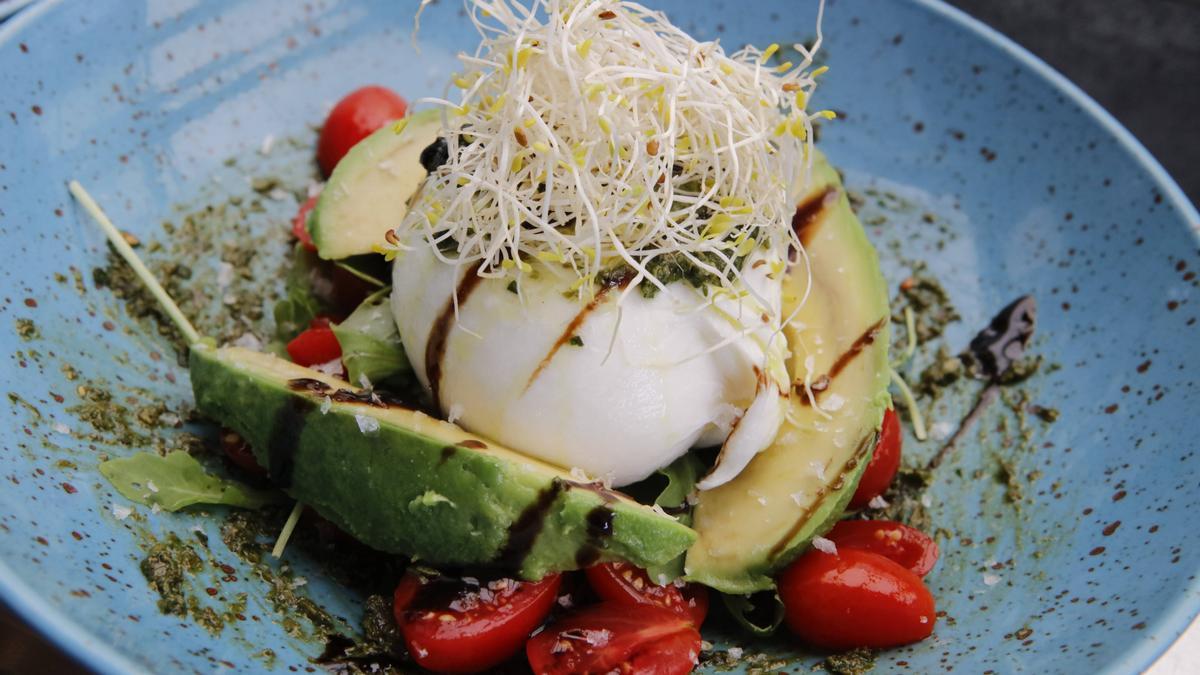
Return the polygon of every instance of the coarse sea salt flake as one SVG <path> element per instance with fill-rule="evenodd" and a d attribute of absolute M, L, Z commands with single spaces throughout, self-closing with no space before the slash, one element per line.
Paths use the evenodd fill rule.
<path fill-rule="evenodd" d="M 989 573 L 984 573 L 982 576 L 983 584 L 990 587 L 995 585 L 1001 581 L 1001 577 L 995 574 Z"/>
<path fill-rule="evenodd" d="M 738 647 L 732 647 L 727 650 L 728 656 L 733 659 L 737 660 L 742 658 L 743 654 L 743 649 Z"/>
<path fill-rule="evenodd" d="M 813 548 L 824 553 L 832 555 L 838 555 L 838 550 L 836 545 L 832 540 L 819 536 L 813 538 L 812 542 Z"/>
<path fill-rule="evenodd" d="M 888 507 L 889 503 L 880 495 L 875 495 L 868 503 L 868 507 L 875 509 L 883 509 Z"/>
<path fill-rule="evenodd" d="M 833 412 L 839 410 L 844 406 L 846 399 L 838 394 L 834 393 L 826 397 L 821 407 L 827 411 Z"/>
<path fill-rule="evenodd" d="M 133 512 L 133 508 L 126 506 L 121 506 L 113 505 L 111 509 L 112 515 L 119 520 L 123 520 L 129 517 Z"/>
<path fill-rule="evenodd" d="M 55 423 L 52 428 L 56 432 L 62 434 L 70 434 L 71 432 L 70 428 L 66 425 L 60 422 L 61 423 Z"/>
<path fill-rule="evenodd" d="M 261 340 L 257 336 L 252 333 L 246 332 L 232 342 L 232 346 L 238 347 L 254 351 L 261 351 L 263 344 Z"/>
<path fill-rule="evenodd" d="M 159 488 L 154 482 L 153 480 L 149 480 L 146 484 L 147 489 L 152 493 L 156 493 L 159 492 Z"/>
<path fill-rule="evenodd" d="M 461 419 L 465 411 L 463 406 L 459 403 L 452 403 L 447 412 L 447 421 L 452 424 L 456 423 L 460 419 Z"/>
<path fill-rule="evenodd" d="M 825 466 L 824 462 L 814 460 L 809 462 L 809 466 L 813 469 L 814 474 L 821 480 L 825 480 L 826 478 Z"/>
<path fill-rule="evenodd" d="M 929 431 L 932 438 L 939 441 L 947 439 L 953 431 L 953 426 L 951 423 L 944 421 L 938 421 L 931 425 Z"/>
<path fill-rule="evenodd" d="M 342 368 L 342 364 L 340 358 L 337 358 L 324 363 L 312 365 L 312 369 L 326 375 L 337 376 L 341 374 Z"/>
<path fill-rule="evenodd" d="M 355 414 L 355 419 L 361 433 L 365 435 L 372 435 L 378 433 L 380 426 L 379 421 L 373 417 L 359 414 Z"/>
<path fill-rule="evenodd" d="M 323 415 L 327 414 L 332 408 L 332 399 L 328 396 L 323 397 L 323 398 L 319 408 L 320 413 Z"/>
<path fill-rule="evenodd" d="M 235 269 L 233 265 L 227 262 L 220 262 L 218 268 L 217 282 L 219 288 L 222 289 L 228 288 L 234 279 L 235 273 Z"/>

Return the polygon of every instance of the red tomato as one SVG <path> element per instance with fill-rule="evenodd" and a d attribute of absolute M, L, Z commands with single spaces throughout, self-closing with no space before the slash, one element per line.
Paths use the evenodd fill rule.
<path fill-rule="evenodd" d="M 293 218 L 292 223 L 292 233 L 307 250 L 315 252 L 317 250 L 307 226 L 309 217 L 311 212 L 315 207 L 319 199 L 319 195 L 314 195 L 306 200 L 300 207 L 297 213 Z"/>
<path fill-rule="evenodd" d="M 341 159 L 351 148 L 366 137 L 386 124 L 404 117 L 407 111 L 407 102 L 393 91 L 379 86 L 367 86 L 350 93 L 335 105 L 325 122 L 318 141 L 317 159 L 322 172 L 328 177 Z"/>
<path fill-rule="evenodd" d="M 919 641 L 931 635 L 936 620 L 934 599 L 917 575 L 889 559 L 871 552 L 848 548 L 833 555 L 814 550 L 802 556 L 785 570 L 779 579 L 779 591 L 786 610 L 786 621 L 790 629 L 805 642 L 817 647 L 835 650 L 858 648 L 889 648 Z"/>
<path fill-rule="evenodd" d="M 872 457 L 867 466 L 849 506 L 852 510 L 866 507 L 873 498 L 884 493 L 890 485 L 898 470 L 901 460 L 902 438 L 898 416 L 892 408 L 885 412 L 883 419 L 878 442 Z"/>
<path fill-rule="evenodd" d="M 230 462 L 240 469 L 253 476 L 266 478 L 267 470 L 259 464 L 248 443 L 237 433 L 231 430 L 223 428 L 219 434 L 221 447 Z"/>
<path fill-rule="evenodd" d="M 331 328 L 308 328 L 287 344 L 286 348 L 289 355 L 295 363 L 306 367 L 321 364 L 340 359 L 341 355 L 341 349 L 336 337 Z"/>
<path fill-rule="evenodd" d="M 536 675 L 573 675 L 614 673 L 644 675 L 683 675 L 692 671 L 697 661 L 701 645 L 701 635 L 689 621 L 674 612 L 647 605 L 634 610 L 624 604 L 606 602 L 571 614 L 551 625 L 528 641 L 526 652 L 531 667 Z"/>
<path fill-rule="evenodd" d="M 698 629 L 703 623 L 708 609 L 708 593 L 704 587 L 694 584 L 689 584 L 681 588 L 671 584 L 661 586 L 651 581 L 644 570 L 626 562 L 614 562 L 595 565 L 585 570 L 588 582 L 597 595 L 603 600 L 626 605 L 652 605 L 672 611 L 686 618 Z"/>
<path fill-rule="evenodd" d="M 562 576 L 553 574 L 537 582 L 525 582 L 508 579 L 481 580 L 438 577 L 430 580 L 409 571 L 395 590 L 394 609 L 397 623 L 412 656 L 420 666 L 430 670 L 449 673 L 469 673 L 487 670 L 507 660 L 519 651 L 532 631 L 543 621 L 555 603 Z"/>
<path fill-rule="evenodd" d="M 925 576 L 935 565 L 939 556 L 939 549 L 936 542 L 919 530 L 896 522 L 883 520 L 846 520 L 840 522 L 825 536 L 836 544 L 840 552 L 843 547 L 874 552 L 892 560 L 919 576 Z"/>

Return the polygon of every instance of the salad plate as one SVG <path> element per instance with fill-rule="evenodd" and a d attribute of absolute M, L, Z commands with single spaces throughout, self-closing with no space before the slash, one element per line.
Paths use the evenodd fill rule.
<path fill-rule="evenodd" d="M 218 430 L 197 415 L 187 366 L 117 274 L 103 237 L 67 190 L 72 179 L 85 185 L 204 332 L 224 342 L 260 347 L 270 339 L 254 330 L 288 294 L 289 222 L 313 182 L 316 128 L 342 95 L 365 84 L 381 84 L 415 99 L 445 96 L 460 51 L 472 51 L 479 39 L 458 2 L 432 3 L 412 30 L 417 2 L 246 0 L 97 0 L 87 3 L 47 0 L 0 26 L 0 240 L 13 255 L 0 278 L 0 351 L 8 357 L 0 381 L 10 403 L 0 437 L 0 599 L 82 664 L 97 672 L 282 672 L 366 664 L 329 660 L 330 632 L 359 634 L 366 586 L 395 583 L 388 570 L 343 563 L 298 542 L 280 560 L 243 561 L 232 508 L 205 505 L 168 513 L 127 500 L 100 472 L 99 464 L 143 450 L 194 450 L 219 444 Z M 914 383 L 949 350 L 957 353 L 1013 299 L 1031 295 L 1038 303 L 1037 330 L 1027 349 L 1040 366 L 1016 387 L 1003 389 L 937 469 L 918 503 L 943 556 L 926 580 L 937 600 L 937 626 L 927 641 L 874 654 L 877 669 L 1133 673 L 1147 668 L 1200 612 L 1200 536 L 1190 522 L 1200 494 L 1190 414 L 1200 406 L 1195 375 L 1200 367 L 1200 216 L 1145 149 L 1080 90 L 1004 37 L 934 0 L 838 1 L 825 6 L 818 64 L 828 66 L 814 103 L 838 117 L 820 125 L 818 146 L 840 173 L 894 295 L 911 279 L 936 278 L 946 321 L 899 371 Z M 699 40 L 718 39 L 726 46 L 810 43 L 817 31 L 817 3 L 647 2 Z M 703 673 L 807 669 L 828 657 L 784 637 L 756 639 L 720 622 L 704 632 Z M 935 456 L 975 404 L 983 387 L 960 381 L 919 402 L 928 434 L 905 428 L 905 460 L 922 466 Z M 155 592 L 147 564 L 181 564 L 179 596 Z M 194 552 L 195 562 L 159 556 L 177 544 Z"/>

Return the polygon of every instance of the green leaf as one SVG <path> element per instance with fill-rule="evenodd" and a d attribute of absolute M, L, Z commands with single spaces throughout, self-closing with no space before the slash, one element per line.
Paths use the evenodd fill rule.
<path fill-rule="evenodd" d="M 690 508 L 686 508 L 688 495 L 693 491 L 695 486 L 705 469 L 704 463 L 693 453 L 689 452 L 671 464 L 659 470 L 659 474 L 667 478 L 667 485 L 653 502 L 673 514 L 678 513 L 677 520 L 686 525 L 690 526 L 692 522 L 692 514 Z M 671 561 L 649 568 L 647 572 L 652 580 L 674 580 L 684 575 L 684 554 Z"/>
<path fill-rule="evenodd" d="M 320 275 L 318 267 L 320 262 L 315 253 L 310 252 L 298 243 L 295 249 L 294 258 L 285 285 L 285 297 L 276 304 L 273 312 L 276 325 L 276 338 L 286 343 L 307 328 L 312 319 L 326 309 L 326 305 L 314 291 L 314 283 Z"/>
<path fill-rule="evenodd" d="M 668 484 L 656 499 L 654 503 L 668 510 L 683 508 L 686 503 L 688 495 L 694 490 L 695 486 L 705 469 L 703 462 L 693 453 L 689 452 L 657 472 L 667 478 Z M 680 516 L 680 521 L 690 526 L 691 522 L 691 514 L 690 509 Z"/>
<path fill-rule="evenodd" d="M 785 609 L 781 600 L 775 591 L 764 591 L 750 596 L 742 595 L 720 594 L 725 606 L 734 620 L 747 631 L 758 636 L 771 636 L 783 621 Z"/>
<path fill-rule="evenodd" d="M 385 288 L 369 296 L 345 321 L 332 327 L 342 350 L 342 362 L 346 367 L 349 379 L 353 383 L 359 383 L 364 375 L 372 384 L 380 384 L 394 377 L 411 373 L 411 368 L 394 320 L 388 300 L 390 289 Z"/>
<path fill-rule="evenodd" d="M 166 511 L 175 511 L 193 504 L 216 504 L 255 509 L 280 500 L 278 494 L 253 489 L 236 482 L 209 474 L 195 458 L 186 452 L 179 451 L 163 456 L 151 453 L 140 453 L 127 457 L 108 460 L 99 465 L 100 471 L 120 494 L 133 501 L 148 506 L 157 505 Z"/>

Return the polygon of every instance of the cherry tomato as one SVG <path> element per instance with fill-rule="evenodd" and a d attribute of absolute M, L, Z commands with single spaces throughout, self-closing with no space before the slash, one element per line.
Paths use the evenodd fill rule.
<path fill-rule="evenodd" d="M 287 344 L 286 348 L 289 355 L 295 363 L 307 367 L 321 364 L 340 359 L 341 355 L 341 349 L 333 330 L 327 327 L 308 328 Z"/>
<path fill-rule="evenodd" d="M 308 229 L 308 220 L 319 199 L 319 195 L 314 195 L 306 200 L 300 207 L 297 213 L 293 218 L 292 223 L 292 233 L 307 250 L 315 252 L 317 250 L 310 233 Z"/>
<path fill-rule="evenodd" d="M 890 485 L 898 470 L 901 460 L 902 438 L 898 416 L 892 408 L 885 412 L 877 445 L 848 508 L 857 509 L 865 508 L 873 498 L 884 493 Z"/>
<path fill-rule="evenodd" d="M 840 522 L 825 536 L 836 544 L 839 550 L 846 548 L 870 551 L 890 559 L 922 578 L 933 568 L 939 558 L 939 549 L 936 542 L 919 530 L 896 522 L 883 520 L 846 520 Z"/>
<path fill-rule="evenodd" d="M 221 447 L 227 458 L 240 469 L 253 476 L 263 478 L 267 477 L 267 470 L 259 464 L 248 443 L 237 433 L 228 429 L 222 429 L 219 435 Z"/>
<path fill-rule="evenodd" d="M 778 581 L 788 627 L 803 641 L 817 647 L 836 650 L 859 648 L 889 648 L 919 641 L 931 635 L 936 617 L 934 599 L 919 577 L 892 560 L 872 552 L 847 548 L 834 555 L 815 550 L 805 554 L 785 569 Z"/>
<path fill-rule="evenodd" d="M 317 155 L 318 163 L 326 178 L 332 173 L 337 164 L 353 146 L 386 124 L 404 117 L 407 111 L 407 102 L 393 91 L 379 86 L 367 86 L 350 93 L 335 105 L 325 122 L 319 137 Z"/>
<path fill-rule="evenodd" d="M 530 634 L 545 618 L 554 605 L 562 577 L 556 573 L 536 582 L 526 582 L 509 579 L 427 578 L 410 571 L 401 581 L 394 593 L 394 611 L 397 623 L 412 656 L 420 666 L 430 670 L 449 673 L 469 673 L 487 670 L 509 659 L 521 649 Z"/>
<path fill-rule="evenodd" d="M 707 590 L 703 587 L 695 584 L 687 584 L 681 588 L 671 584 L 661 586 L 653 582 L 644 570 L 626 562 L 612 562 L 595 565 L 585 570 L 588 582 L 597 595 L 603 600 L 626 605 L 652 605 L 672 611 L 688 619 L 697 629 L 702 625 L 707 613 L 709 601 Z"/>
<path fill-rule="evenodd" d="M 633 610 L 626 604 L 606 602 L 573 613 L 554 623 L 528 641 L 526 651 L 530 666 L 536 675 L 567 675 L 615 673 L 645 675 L 682 675 L 691 672 L 697 662 L 701 644 L 700 632 L 689 621 L 675 612 L 648 605 Z"/>

